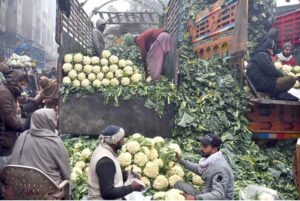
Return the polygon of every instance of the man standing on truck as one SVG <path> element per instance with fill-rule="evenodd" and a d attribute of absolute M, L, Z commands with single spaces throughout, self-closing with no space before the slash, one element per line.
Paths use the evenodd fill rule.
<path fill-rule="evenodd" d="M 293 50 L 293 46 L 291 42 L 288 42 L 284 43 L 284 44 L 282 48 L 282 52 L 276 55 L 275 57 L 275 61 L 279 61 L 280 62 L 284 65 L 288 65 L 293 66 L 297 65 L 297 61 L 296 60 L 293 56 L 292 54 Z"/>
<path fill-rule="evenodd" d="M 286 93 L 290 89 L 293 87 L 296 81 L 296 78 L 289 76 L 285 76 L 279 71 L 275 67 L 272 60 L 272 56 L 274 55 L 274 51 L 276 50 L 276 46 L 274 40 L 268 38 L 262 46 L 252 53 L 252 56 L 247 71 L 247 75 L 258 92 L 267 93 L 273 95 L 278 95 L 282 93 Z"/>
<path fill-rule="evenodd" d="M 105 43 L 104 39 L 103 34 L 104 31 L 106 26 L 105 22 L 100 19 L 96 21 L 96 30 L 95 28 L 92 34 L 92 42 L 94 53 L 94 55 L 99 56 L 100 56 L 102 52 L 105 48 Z"/>
<path fill-rule="evenodd" d="M 112 125 L 105 128 L 100 138 L 102 142 L 97 148 L 94 152 L 91 159 L 89 167 L 88 184 L 88 200 L 110 200 L 121 199 L 134 191 L 139 191 L 143 190 L 143 186 L 134 181 L 131 185 L 124 186 L 124 180 L 123 175 L 117 153 L 121 148 L 124 142 L 124 138 L 125 134 L 124 129 L 117 126 Z"/>
<path fill-rule="evenodd" d="M 197 141 L 201 142 L 200 153 L 203 158 L 201 158 L 199 163 L 195 163 L 181 159 L 179 155 L 177 155 L 178 161 L 182 165 L 187 169 L 202 177 L 206 185 L 202 189 L 202 191 L 199 191 L 194 187 L 190 184 L 180 181 L 175 184 L 175 188 L 176 188 L 184 192 L 185 200 L 234 200 L 234 176 L 232 171 L 228 163 L 224 157 L 220 149 L 222 142 L 219 136 L 212 134 L 208 134 L 201 138 Z"/>
<path fill-rule="evenodd" d="M 149 74 L 154 82 L 158 82 L 163 71 L 165 71 L 163 68 L 163 64 L 165 59 L 167 55 L 171 50 L 171 41 L 169 33 L 166 30 L 162 29 L 151 29 L 144 32 L 137 36 L 136 36 L 134 40 L 136 45 L 139 46 L 141 53 L 142 59 L 144 63 L 145 71 L 146 74 L 150 73 Z"/>

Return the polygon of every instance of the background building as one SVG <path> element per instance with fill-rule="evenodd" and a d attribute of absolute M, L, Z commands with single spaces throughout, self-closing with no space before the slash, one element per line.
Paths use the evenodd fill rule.
<path fill-rule="evenodd" d="M 0 32 L 10 32 L 19 34 L 27 40 L 31 40 L 39 44 L 44 48 L 45 52 L 46 67 L 56 66 L 57 56 L 58 58 L 57 49 L 57 45 L 55 41 L 55 31 L 56 9 L 56 1 L 52 0 L 0 0 Z"/>

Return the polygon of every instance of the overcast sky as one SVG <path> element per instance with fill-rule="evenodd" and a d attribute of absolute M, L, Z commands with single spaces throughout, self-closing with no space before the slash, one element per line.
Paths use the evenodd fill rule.
<path fill-rule="evenodd" d="M 100 9 L 102 11 L 107 11 L 107 9 L 109 6 L 113 6 L 121 12 L 123 11 L 127 11 L 129 9 L 129 5 L 127 0 L 116 0 L 116 1 L 107 5 Z M 95 7 L 98 7 L 104 3 L 110 1 L 108 0 L 90 0 L 85 4 L 84 8 L 87 13 L 90 14 Z M 277 0 L 277 6 L 279 6 L 290 5 L 299 3 L 299 0 L 290 0 L 290 3 L 287 3 L 286 0 Z M 99 16 L 94 16 L 91 20 L 95 22 L 98 17 Z M 79 2 L 83 2 L 85 0 L 79 0 Z"/>

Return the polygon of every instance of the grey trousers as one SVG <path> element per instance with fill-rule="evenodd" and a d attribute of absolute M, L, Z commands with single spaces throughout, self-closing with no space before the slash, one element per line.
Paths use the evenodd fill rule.
<path fill-rule="evenodd" d="M 178 181 L 175 185 L 174 187 L 179 190 L 183 191 L 186 195 L 187 194 L 191 195 L 196 196 L 200 194 L 201 194 L 201 192 L 197 190 L 194 186 L 188 183 L 186 183 L 182 181 Z"/>

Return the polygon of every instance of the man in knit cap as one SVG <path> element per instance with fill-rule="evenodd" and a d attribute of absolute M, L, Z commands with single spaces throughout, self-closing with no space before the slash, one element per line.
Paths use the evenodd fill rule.
<path fill-rule="evenodd" d="M 275 57 L 275 61 L 279 61 L 280 62 L 284 65 L 288 65 L 293 66 L 297 65 L 297 61 L 296 60 L 293 56 L 292 54 L 293 48 L 292 44 L 290 43 L 292 42 L 288 42 L 284 43 L 284 44 L 282 48 L 282 52 L 276 55 Z"/>
<path fill-rule="evenodd" d="M 114 200 L 118 199 L 122 200 L 122 198 L 134 191 L 139 191 L 143 190 L 143 186 L 134 181 L 131 185 L 124 186 L 124 182 L 123 175 L 117 153 L 121 148 L 124 142 L 124 138 L 125 134 L 124 129 L 117 126 L 112 125 L 105 128 L 103 132 L 100 136 L 101 143 L 94 152 L 91 159 L 89 167 L 88 186 L 88 200 Z"/>

